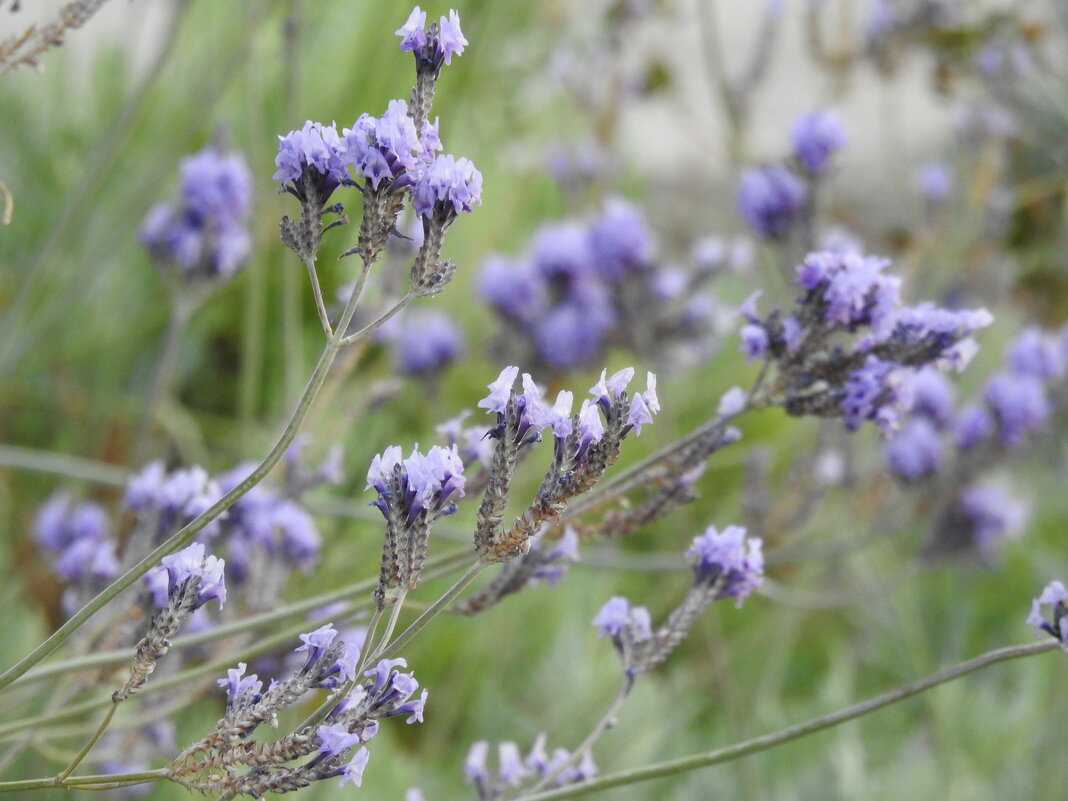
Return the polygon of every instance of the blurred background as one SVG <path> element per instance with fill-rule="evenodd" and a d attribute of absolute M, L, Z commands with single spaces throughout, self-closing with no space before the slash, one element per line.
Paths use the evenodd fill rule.
<path fill-rule="evenodd" d="M 657 370 L 663 414 L 624 451 L 623 468 L 708 420 L 724 390 L 751 382 L 758 369 L 739 352 L 735 308 L 758 287 L 766 309 L 793 297 L 787 278 L 806 248 L 846 240 L 894 260 L 908 298 L 989 307 L 997 316 L 958 392 L 974 394 L 1024 326 L 1059 327 L 1068 315 L 1064 195 L 1068 178 L 1067 12 L 1062 2 L 597 0 L 455 3 L 469 47 L 442 73 L 433 110 L 446 151 L 471 158 L 484 174 L 483 204 L 452 227 L 444 250 L 459 270 L 444 294 L 419 301 L 376 342 L 349 350 L 306 426 L 305 460 L 316 465 L 339 443 L 344 477 L 301 498 L 323 540 L 319 557 L 250 611 L 260 611 L 377 574 L 383 527 L 363 488 L 367 465 L 386 445 L 440 442 L 435 426 L 476 404 L 504 364 L 519 363 L 550 387 L 584 393 L 605 366 Z M 37 509 L 60 487 L 128 526 L 122 483 L 152 458 L 172 468 L 202 465 L 213 477 L 268 452 L 323 346 L 305 268 L 278 240 L 278 220 L 297 208 L 272 179 L 278 137 L 312 119 L 344 127 L 410 93 L 415 70 L 394 36 L 411 7 L 367 0 L 112 0 L 32 65 L 0 72 L 0 178 L 13 204 L 0 236 L 0 643 L 13 663 L 64 619 L 64 583 L 34 536 Z M 1016 539 L 930 557 L 941 489 L 900 481 L 886 469 L 881 437 L 770 410 L 742 419 L 743 442 L 714 456 L 697 486 L 699 500 L 626 537 L 590 542 L 559 585 L 531 587 L 476 617 L 444 616 L 404 654 L 430 695 L 424 726 L 383 725 L 362 788 L 308 787 L 301 797 L 331 799 L 342 792 L 398 801 L 415 785 L 431 800 L 473 797 L 460 769 L 471 741 L 516 740 L 524 752 L 543 730 L 551 745 L 576 746 L 610 700 L 619 660 L 588 624 L 605 599 L 620 593 L 664 616 L 690 585 L 682 552 L 707 525 L 745 524 L 766 538 L 769 582 L 741 609 L 713 607 L 667 664 L 644 678 L 595 755 L 605 773 L 716 747 L 816 716 L 992 648 L 1028 640 L 1027 607 L 1048 580 L 1065 577 L 1065 443 L 1059 419 L 990 469 L 1028 516 Z M 1061 658 L 1053 654 L 993 668 L 851 724 L 740 761 L 609 793 L 613 799 L 981 799 L 1058 797 L 1068 778 L 1062 747 Z M 562 362 L 540 347 L 535 319 L 521 329 L 487 293 L 486 262 L 534 259 L 546 225 L 593 219 L 620 198 L 641 217 L 644 257 L 656 264 L 663 281 L 623 309 L 593 350 Z M 181 159 L 209 145 L 242 153 L 251 172 L 250 257 L 235 278 L 205 294 L 174 344 L 168 381 L 153 404 L 146 446 L 138 435 L 166 343 L 174 291 L 138 237 L 149 208 L 176 195 Z M 833 109 L 848 137 L 818 188 L 818 211 L 807 239 L 771 240 L 746 227 L 735 196 L 746 169 L 788 159 L 793 120 L 811 109 Z M 49 729 L 24 725 L 61 692 L 52 678 L 7 694 L 0 736 L 5 779 L 52 775 L 96 722 L 93 713 Z M 155 768 L 214 724 L 224 705 L 211 679 L 160 692 L 177 748 L 145 749 L 144 763 Z M 328 233 L 317 264 L 328 304 L 355 278 L 353 224 Z M 61 1 L 0 2 L 0 42 L 56 19 Z M 374 273 L 371 301 L 386 300 L 408 273 L 404 241 Z M 468 548 L 474 502 L 435 529 L 441 551 Z M 113 728 L 142 744 L 153 710 L 141 697 L 122 710 Z M 428 313 L 447 315 L 448 339 L 433 355 L 413 354 Z M 715 277 L 684 315 L 676 283 L 701 272 Z M 413 609 L 449 585 L 439 578 L 419 590 Z M 186 798 L 181 787 L 147 787 L 148 798 Z M 527 465 L 522 487 L 537 486 L 539 465 Z"/>

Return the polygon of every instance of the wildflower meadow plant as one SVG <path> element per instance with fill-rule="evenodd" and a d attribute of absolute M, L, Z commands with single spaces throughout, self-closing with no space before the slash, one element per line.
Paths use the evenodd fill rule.
<path fill-rule="evenodd" d="M 608 10 L 557 8 L 549 44 L 535 37 L 537 8 L 435 9 L 287 7 L 280 62 L 233 85 L 221 51 L 197 100 L 207 113 L 241 98 L 241 124 L 219 126 L 199 151 L 154 156 L 151 194 L 108 178 L 142 129 L 158 131 L 149 89 L 168 74 L 169 43 L 61 216 L 26 284 L 11 292 L 2 273 L 1 368 L 35 325 L 55 325 L 54 418 L 13 408 L 4 431 L 54 432 L 55 450 L 0 444 L 0 503 L 23 528 L 0 561 L 12 611 L 0 736 L 0 794 L 93 789 L 133 797 L 159 788 L 222 799 L 302 792 L 309 797 L 563 801 L 661 778 L 664 798 L 747 795 L 879 797 L 889 758 L 945 748 L 892 787 L 914 797 L 1021 795 L 1056 798 L 1066 771 L 1056 759 L 1023 759 L 1011 731 L 1062 719 L 1065 703 L 1032 673 L 977 687 L 960 712 L 951 697 L 873 734 L 861 725 L 837 745 L 846 759 L 790 758 L 788 785 L 772 752 L 758 775 L 686 774 L 783 745 L 875 712 L 996 663 L 1068 649 L 1068 592 L 1063 583 L 1063 420 L 1068 402 L 1068 305 L 1050 289 L 1064 235 L 1063 111 L 1034 90 L 1068 92 L 1042 45 L 1042 26 L 949 3 L 873 3 L 856 30 L 831 43 L 825 2 L 804 7 L 806 55 L 834 88 L 770 130 L 771 158 L 750 143 L 781 38 L 789 4 L 768 0 L 740 64 L 725 62 L 716 5 L 699 11 L 709 81 L 725 126 L 717 149 L 690 130 L 701 102 L 643 36 L 647 23 L 680 25 L 663 4 L 613 2 Z M 967 82 L 953 113 L 954 153 L 928 151 L 894 167 L 897 183 L 863 175 L 848 94 L 858 64 L 885 82 L 918 50 L 934 55 L 939 97 Z M 105 262 L 129 250 L 154 267 L 112 282 L 158 301 L 117 305 L 92 322 L 76 303 L 59 316 L 24 312 L 60 278 L 75 220 L 115 195 L 123 213 L 79 298 L 109 289 Z M 0 75 L 43 62 L 104 3 L 75 0 L 51 23 L 0 43 Z M 655 109 L 673 108 L 686 167 L 675 185 L 668 136 L 647 150 Z M 330 69 L 298 69 L 312 38 L 333 56 L 332 37 L 347 44 Z M 0 179 L 6 225 L 26 177 L 16 158 Z M 1014 760 L 1045 769 L 986 768 L 985 732 Z M 696 140 L 728 161 L 709 183 L 690 150 Z M 260 23 L 243 17 L 241 62 L 258 63 Z M 104 360 L 71 331 L 118 331 Z M 91 357 L 129 371 L 119 382 L 101 364 L 82 387 L 73 378 Z M 525 126 L 567 128 L 575 138 L 548 146 Z M 390 98 L 400 58 L 414 60 L 414 81 Z M 482 80 L 510 97 L 498 114 L 484 101 Z M 12 397 L 48 382 L 17 372 Z M 521 175 L 555 147 L 548 176 Z M 190 114 L 182 150 L 206 140 Z M 60 171 L 50 164 L 29 185 L 51 186 Z M 146 346 L 150 312 L 161 331 L 159 347 Z M 963 779 L 942 776 L 952 765 L 975 763 Z M 716 217 L 700 210 L 703 190 L 715 196 Z M 332 95 L 339 74 L 360 88 Z M 82 432 L 88 457 L 67 454 Z"/>

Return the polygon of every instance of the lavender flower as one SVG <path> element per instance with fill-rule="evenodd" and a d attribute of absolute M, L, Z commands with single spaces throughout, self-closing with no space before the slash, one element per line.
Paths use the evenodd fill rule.
<path fill-rule="evenodd" d="M 746 538 L 746 529 L 732 525 L 719 532 L 714 526 L 710 526 L 705 533 L 695 538 L 686 555 L 694 565 L 695 584 L 715 588 L 715 599 L 733 597 L 737 599 L 736 606 L 740 608 L 744 601 L 763 580 L 763 568 L 762 541 L 758 538 Z"/>
<path fill-rule="evenodd" d="M 1027 522 L 1028 512 L 1026 507 L 1013 497 L 1000 485 L 993 483 L 982 483 L 969 486 L 959 494 L 957 508 L 969 524 L 971 542 L 981 550 L 988 551 L 994 548 L 999 539 L 1018 536 Z"/>
<path fill-rule="evenodd" d="M 425 218 L 441 218 L 451 222 L 459 213 L 472 211 L 473 207 L 481 204 L 482 176 L 471 161 L 462 157 L 458 159 L 449 154 L 442 154 L 435 157 L 412 188 L 413 203 L 416 212 Z"/>
<path fill-rule="evenodd" d="M 808 193 L 803 182 L 784 167 L 772 165 L 747 171 L 742 176 L 738 197 L 738 208 L 743 218 L 756 234 L 769 238 L 780 239 L 788 235 L 806 202 Z"/>
<path fill-rule="evenodd" d="M 394 361 L 399 371 L 410 374 L 432 374 L 448 366 L 461 356 L 464 346 L 462 332 L 444 310 L 432 310 L 406 314 L 393 340 Z"/>
<path fill-rule="evenodd" d="M 629 637 L 636 641 L 646 640 L 652 636 L 651 618 L 647 609 L 641 606 L 632 606 L 624 596 L 614 596 L 605 603 L 591 622 L 592 625 L 599 629 L 598 636 L 602 638 L 608 636 L 614 639 Z"/>
<path fill-rule="evenodd" d="M 790 134 L 794 155 L 810 174 L 817 174 L 823 171 L 834 152 L 838 150 L 846 144 L 847 138 L 840 120 L 832 111 L 818 110 L 802 114 L 794 123 Z"/>
<path fill-rule="evenodd" d="M 1002 441 L 1008 445 L 1015 445 L 1028 433 L 1040 427 L 1050 416 L 1052 409 L 1041 380 L 1028 375 L 1013 375 L 1002 372 L 989 377 L 983 392 L 983 398 L 994 413 Z"/>
<path fill-rule="evenodd" d="M 382 512 L 387 524 L 379 582 L 374 595 L 380 608 L 394 605 L 402 592 L 417 585 L 426 558 L 427 544 L 433 522 L 443 516 L 455 513 L 457 508 L 452 496 L 463 497 L 465 481 L 463 473 L 464 466 L 455 444 L 448 448 L 435 446 L 423 455 L 416 446 L 408 458 L 403 460 L 400 446 L 391 446 L 373 459 L 367 475 L 367 488 L 374 488 L 379 496 L 372 504 Z"/>
<path fill-rule="evenodd" d="M 53 568 L 56 574 L 71 585 L 64 597 L 64 608 L 72 613 L 80 606 L 84 596 L 95 594 L 120 572 L 114 543 L 107 535 L 110 523 L 103 508 L 94 502 L 75 503 L 71 495 L 62 489 L 54 493 L 37 510 L 34 525 L 34 535 L 38 544 L 54 555 Z"/>
<path fill-rule="evenodd" d="M 328 126 L 308 120 L 302 128 L 279 136 L 279 148 L 275 160 L 277 169 L 272 179 L 283 182 L 283 189 L 303 200 L 314 196 L 322 207 L 336 188 L 348 178 L 348 154 L 334 123 Z"/>
<path fill-rule="evenodd" d="M 172 640 L 194 612 L 211 600 L 218 600 L 220 608 L 227 598 L 223 572 L 224 561 L 212 555 L 205 556 L 204 544 L 193 543 L 184 549 L 162 558 L 160 572 L 166 574 L 166 594 L 159 592 L 161 579 L 160 574 L 146 578 L 150 588 L 156 586 L 157 592 L 151 593 L 160 609 L 152 616 L 147 635 L 138 643 L 128 679 L 121 689 L 112 694 L 114 703 L 123 702 L 143 686 L 161 658 L 169 651 Z"/>
<path fill-rule="evenodd" d="M 590 254 L 605 279 L 610 282 L 616 281 L 629 271 L 651 268 L 652 241 L 641 214 L 634 206 L 619 198 L 614 198 L 608 201 L 600 216 L 589 226 L 588 235 Z"/>
<path fill-rule="evenodd" d="M 388 188 L 397 190 L 409 185 L 426 167 L 432 154 L 428 153 L 409 113 L 405 100 L 391 100 L 385 113 L 379 119 L 364 113 L 355 122 L 352 128 L 343 129 L 344 162 L 355 165 L 356 170 L 373 190 L 378 190 L 384 180 Z"/>
<path fill-rule="evenodd" d="M 1035 628 L 1037 633 L 1045 632 L 1060 642 L 1063 648 L 1068 648 L 1068 592 L 1061 581 L 1053 581 L 1046 586 L 1040 596 L 1032 601 L 1031 611 L 1027 618 L 1026 622 Z M 1042 614 L 1042 608 L 1048 604 L 1051 608 L 1051 619 L 1046 619 Z"/>
<path fill-rule="evenodd" d="M 929 204 L 936 205 L 943 203 L 950 198 L 954 190 L 954 178 L 947 166 L 938 162 L 933 162 L 923 166 L 917 177 L 917 185 L 922 196 Z"/>
<path fill-rule="evenodd" d="M 930 421 L 923 417 L 913 417 L 896 432 L 887 445 L 886 452 L 887 460 L 891 470 L 901 478 L 912 481 L 919 479 L 938 470 L 942 456 L 942 444 L 938 431 Z"/>
<path fill-rule="evenodd" d="M 449 66 L 453 55 L 461 55 L 468 42 L 461 32 L 458 15 L 455 10 L 451 10 L 448 18 L 442 16 L 437 24 L 432 25 L 430 31 L 425 31 L 426 13 L 416 6 L 403 26 L 395 32 L 401 37 L 400 50 L 415 52 L 417 63 L 437 72 L 443 64 Z"/>
<path fill-rule="evenodd" d="M 247 218 L 251 203 L 251 180 L 244 158 L 238 153 L 226 154 L 210 147 L 182 160 L 180 189 L 176 201 L 158 204 L 151 209 L 142 224 L 140 238 L 161 268 L 174 269 L 184 278 L 191 280 L 220 280 L 230 278 L 247 259 L 251 246 L 247 228 Z"/>

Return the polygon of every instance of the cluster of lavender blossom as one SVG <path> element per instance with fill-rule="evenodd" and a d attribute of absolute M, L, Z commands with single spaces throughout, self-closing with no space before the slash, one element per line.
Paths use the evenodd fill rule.
<path fill-rule="evenodd" d="M 906 307 L 900 300 L 901 279 L 884 272 L 890 261 L 851 252 L 811 252 L 797 268 L 797 283 L 802 291 L 789 315 L 777 310 L 762 319 L 756 311 L 757 292 L 741 308 L 747 323 L 741 328 L 742 348 L 750 358 L 761 358 L 775 368 L 768 398 L 791 414 L 842 418 L 848 430 L 856 430 L 865 421 L 874 421 L 887 435 L 898 427 L 912 405 L 911 377 L 923 367 L 960 370 L 966 366 L 978 347 L 969 335 L 993 321 L 987 310 L 948 310 L 928 302 Z"/>
<path fill-rule="evenodd" d="M 157 204 L 151 208 L 141 226 L 140 237 L 160 268 L 174 271 L 185 282 L 226 280 L 242 267 L 250 254 L 251 242 L 247 227 L 251 201 L 251 179 L 244 158 L 238 153 L 225 153 L 210 146 L 182 160 L 180 167 L 181 179 L 177 200 Z"/>
<path fill-rule="evenodd" d="M 274 179 L 282 183 L 282 190 L 299 199 L 303 213 L 297 222 L 285 217 L 281 221 L 281 240 L 306 263 L 313 264 L 324 232 L 344 222 L 343 217 L 323 227 L 323 214 L 343 212 L 342 204 L 326 205 L 338 186 L 352 186 L 361 190 L 364 206 L 357 245 L 344 255 L 358 253 L 366 265 L 375 262 L 394 230 L 407 198 L 423 224 L 423 241 L 412 268 L 411 291 L 418 296 L 438 293 L 451 278 L 456 266 L 440 259 L 444 233 L 459 214 L 481 203 L 482 176 L 470 160 L 443 153 L 437 123 L 428 119 L 436 82 L 443 66 L 466 47 L 455 10 L 425 30 L 426 14 L 417 7 L 397 33 L 401 38 L 401 49 L 415 54 L 417 81 L 409 101 L 393 99 L 379 118 L 363 112 L 350 127 L 338 132 L 336 126 L 309 121 L 302 128 L 280 137 Z"/>
<path fill-rule="evenodd" d="M 638 209 L 622 199 L 612 198 L 591 221 L 573 219 L 544 223 L 533 235 L 524 255 L 515 260 L 497 254 L 484 263 L 479 280 L 479 293 L 499 317 L 508 334 L 500 336 L 495 348 L 505 360 L 533 362 L 558 372 L 590 365 L 601 359 L 610 345 L 624 345 L 659 361 L 692 362 L 710 356 L 712 344 L 716 341 L 717 301 L 707 290 L 709 283 L 726 269 L 741 269 L 748 261 L 749 251 L 743 240 L 729 246 L 718 239 L 703 240 L 695 249 L 692 268 L 661 264 L 656 259 L 653 239 Z"/>
<path fill-rule="evenodd" d="M 800 222 L 812 213 L 813 196 L 819 182 L 830 169 L 833 155 L 846 144 L 847 140 L 843 126 L 835 114 L 827 110 L 816 110 L 802 115 L 796 120 L 791 130 L 792 157 L 784 164 L 770 164 L 748 170 L 742 174 L 737 201 L 740 215 L 757 235 L 775 240 L 786 239 Z"/>
<path fill-rule="evenodd" d="M 1054 409 L 1063 399 L 1063 381 L 1068 371 L 1068 328 L 1050 332 L 1031 327 L 1020 334 L 1007 346 L 1004 366 L 988 377 L 977 398 L 957 406 L 955 388 L 942 374 L 930 369 L 919 371 L 911 380 L 912 410 L 886 447 L 888 468 L 905 483 L 931 486 L 937 483 L 939 494 L 951 500 L 939 517 L 935 535 L 942 550 L 973 547 L 990 552 L 1000 536 L 1017 534 L 1027 520 L 1026 506 L 1014 499 L 1003 483 L 978 477 L 1029 442 L 1047 423 Z"/>
<path fill-rule="evenodd" d="M 303 664 L 285 679 L 272 681 L 266 691 L 256 674 L 245 675 L 246 665 L 242 662 L 217 683 L 227 691 L 226 713 L 205 737 L 186 748 L 166 769 L 169 778 L 191 789 L 230 796 L 242 794 L 258 797 L 267 792 L 281 793 L 297 790 L 316 781 L 339 777 L 341 787 L 349 781 L 359 786 L 371 754 L 365 746 L 379 732 L 379 720 L 404 716 L 408 724 L 422 722 L 427 690 L 414 697 L 420 686 L 413 674 L 397 670 L 408 665 L 404 659 L 385 659 L 360 674 L 361 648 L 342 638 L 331 623 L 300 636 L 302 643 L 295 651 L 306 655 Z M 292 732 L 269 742 L 258 741 L 253 735 L 262 724 L 277 728 L 279 713 L 301 702 L 316 689 L 330 691 L 328 710 L 321 722 L 302 724 Z M 247 766 L 247 772 L 240 773 L 237 766 Z"/>

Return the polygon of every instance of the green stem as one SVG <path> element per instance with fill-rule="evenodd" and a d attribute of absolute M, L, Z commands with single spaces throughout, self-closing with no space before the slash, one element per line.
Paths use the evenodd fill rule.
<path fill-rule="evenodd" d="M 474 563 L 451 587 L 428 608 L 394 640 L 380 648 L 374 656 L 378 659 L 383 659 L 395 654 L 453 601 L 487 565 L 480 560 Z"/>
<path fill-rule="evenodd" d="M 152 437 L 152 427 L 161 404 L 168 394 L 174 373 L 182 338 L 197 304 L 190 301 L 191 295 L 183 295 L 177 290 L 172 290 L 171 313 L 156 369 L 134 440 L 135 448 L 131 463 L 137 467 L 144 462 Z"/>
<path fill-rule="evenodd" d="M 61 783 L 67 779 L 80 764 L 84 759 L 109 726 L 118 708 L 118 702 L 113 701 L 105 716 L 95 731 L 74 757 L 68 765 L 56 778 L 57 783 Z"/>
<path fill-rule="evenodd" d="M 333 332 L 327 311 L 325 305 L 315 265 L 314 259 L 308 259 L 305 262 L 309 275 L 316 307 L 325 335 L 329 338 L 333 336 Z"/>
<path fill-rule="evenodd" d="M 280 460 L 298 432 L 341 346 L 342 334 L 348 327 L 362 292 L 354 292 L 345 308 L 334 336 L 329 339 L 285 429 L 273 448 L 252 473 L 208 509 L 151 552 L 88 603 L 32 652 L 0 675 L 1 690 L 57 649 L 92 616 L 157 564 L 161 558 L 186 545 L 206 526 L 262 480 Z M 365 281 L 370 265 L 366 265 L 360 277 Z"/>
<path fill-rule="evenodd" d="M 523 801 L 562 801 L 644 781 L 670 776 L 729 761 L 772 748 L 793 740 L 822 731 L 906 699 L 995 663 L 1027 657 L 1059 648 L 1059 643 L 1051 639 L 1038 643 L 997 649 L 879 695 L 829 714 L 736 744 L 643 767 L 605 775 L 589 781 L 523 797 Z"/>
<path fill-rule="evenodd" d="M 57 787 L 75 787 L 85 789 L 107 789 L 154 781 L 168 780 L 164 769 L 115 774 L 105 774 L 68 777 L 61 782 L 54 778 L 37 779 L 5 782 L 0 782 L 0 792 L 10 792 L 40 789 L 53 789 Z"/>

